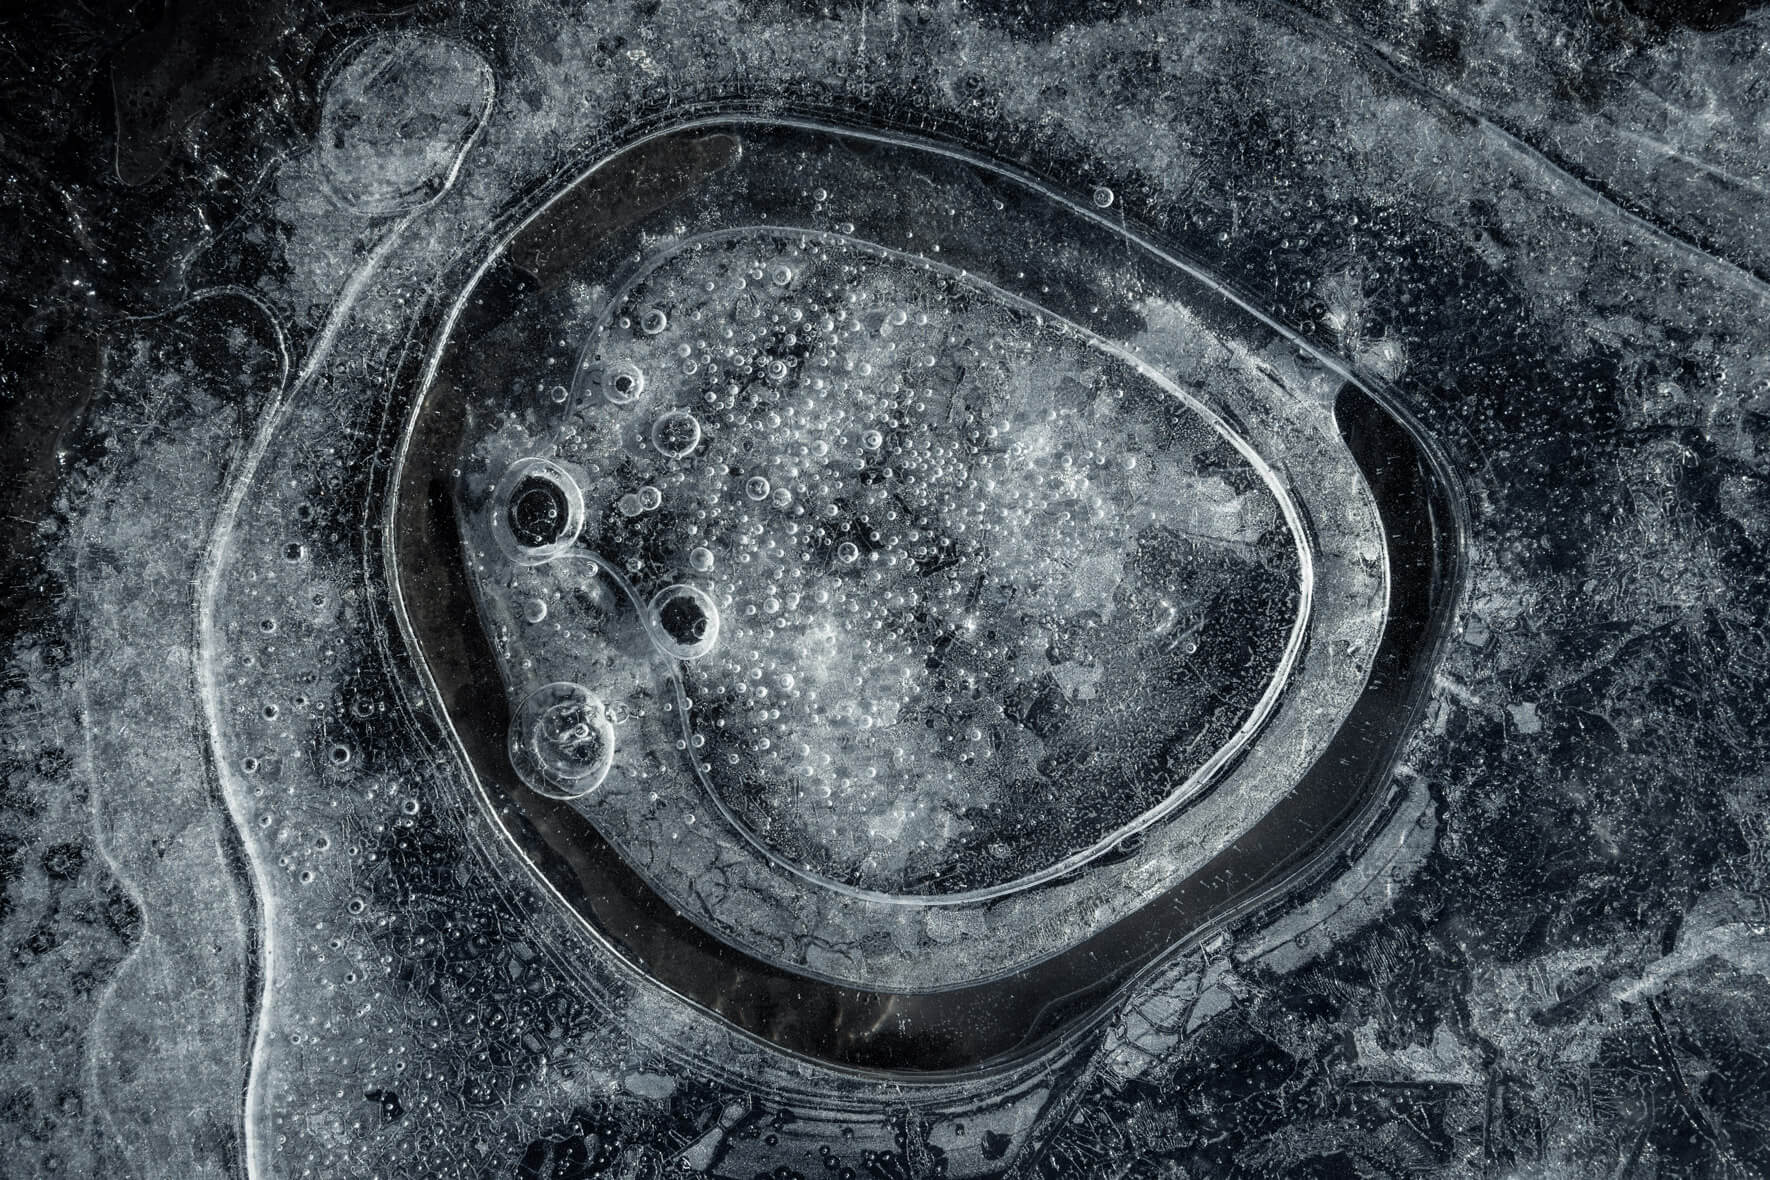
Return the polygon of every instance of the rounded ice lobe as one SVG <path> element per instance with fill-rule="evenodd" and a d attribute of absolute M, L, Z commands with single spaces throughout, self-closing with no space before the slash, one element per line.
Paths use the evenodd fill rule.
<path fill-rule="evenodd" d="M 413 208 L 439 196 L 453 181 L 461 161 L 490 110 L 494 84 L 491 69 L 480 56 L 467 47 L 436 37 L 403 35 L 371 38 L 355 48 L 327 81 L 318 139 L 320 166 L 337 201 L 364 214 L 388 214 Z"/>
<path fill-rule="evenodd" d="M 1254 728 L 1280 688 L 1304 608 L 1307 563 L 1283 493 L 1255 454 L 1201 405 L 1079 332 L 959 276 L 937 273 L 855 240 L 760 231 L 692 242 L 655 265 L 610 304 L 584 354 L 584 371 L 662 374 L 632 403 L 582 399 L 565 459 L 591 473 L 585 496 L 618 512 L 589 511 L 582 543 L 649 603 L 647 629 L 656 648 L 680 663 L 684 747 L 696 772 L 736 823 L 773 856 L 847 889 L 931 895 L 997 887 L 1090 850 L 1185 788 Z M 636 481 L 667 489 L 666 506 L 641 518 L 627 508 Z"/>
<path fill-rule="evenodd" d="M 507 247 L 551 276 L 449 344 L 424 422 L 446 427 L 457 397 L 468 414 L 458 453 L 412 472 L 413 546 L 439 536 L 438 480 L 453 479 L 462 564 L 489 651 L 450 630 L 461 601 L 439 577 L 424 623 L 427 659 L 487 791 L 521 801 L 525 787 L 571 800 L 542 838 L 569 860 L 593 833 L 687 924 L 786 972 L 890 993 L 977 986 L 1023 972 L 1118 971 L 1080 945 L 1129 920 L 1184 938 L 1210 911 L 1153 906 L 1165 895 L 1256 888 L 1334 836 L 1349 797 L 1369 798 L 1392 751 L 1386 699 L 1370 696 L 1380 662 L 1396 661 L 1385 610 L 1414 591 L 1390 578 L 1387 518 L 1370 492 L 1368 457 L 1414 454 L 1340 414 L 1356 384 L 1332 366 L 1297 364 L 1263 319 L 1082 202 L 973 185 L 974 171 L 909 148 L 853 153 L 797 128 L 745 128 L 693 141 L 682 192 L 636 223 L 598 230 L 568 257 L 546 213 Z M 574 685 L 602 702 L 615 740 L 607 773 L 567 784 L 541 762 L 524 701 L 552 684 Z M 566 473 L 583 506 L 571 546 L 534 561 L 508 521 L 513 471 L 539 461 Z M 890 196 L 906 177 L 949 183 L 950 220 L 931 241 Z M 856 168 L 868 177 L 832 208 L 813 194 Z M 625 182 L 599 170 L 581 181 L 591 196 Z"/>

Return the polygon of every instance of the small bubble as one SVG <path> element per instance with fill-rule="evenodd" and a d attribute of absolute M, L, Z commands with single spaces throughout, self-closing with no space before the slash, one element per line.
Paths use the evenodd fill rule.
<path fill-rule="evenodd" d="M 418 799 L 409 797 L 401 802 L 401 811 L 408 816 L 412 816 L 418 814 L 420 807 Z"/>
<path fill-rule="evenodd" d="M 745 487 L 746 494 L 751 500 L 760 501 L 768 498 L 771 490 L 770 483 L 764 476 L 752 476 L 746 480 Z"/>
<path fill-rule="evenodd" d="M 639 489 L 638 493 L 642 509 L 646 511 L 656 510 L 662 503 L 662 494 L 655 486 L 645 485 Z"/>
<path fill-rule="evenodd" d="M 628 493 L 620 497 L 617 506 L 619 512 L 625 517 L 635 517 L 643 511 L 641 498 L 635 493 Z"/>
<path fill-rule="evenodd" d="M 851 564 L 859 559 L 860 553 L 858 545 L 850 541 L 844 541 L 837 546 L 836 553 L 837 559 L 845 564 Z"/>
<path fill-rule="evenodd" d="M 643 372 L 633 362 L 625 361 L 611 367 L 605 372 L 601 383 L 604 398 L 611 404 L 621 405 L 633 402 L 643 392 L 645 381 Z"/>
<path fill-rule="evenodd" d="M 659 648 L 672 657 L 684 660 L 700 659 L 714 649 L 719 638 L 720 618 L 717 606 L 705 591 L 687 584 L 678 584 L 663 588 L 651 600 L 649 614 L 653 636 Z"/>
<path fill-rule="evenodd" d="M 698 572 L 709 572 L 714 566 L 714 556 L 710 550 L 703 546 L 697 546 L 689 552 L 689 565 Z"/>
<path fill-rule="evenodd" d="M 662 333 L 668 326 L 668 316 L 662 308 L 653 307 L 644 313 L 640 321 L 640 330 L 647 335 L 656 335 Z"/>
<path fill-rule="evenodd" d="M 1115 195 L 1112 189 L 1103 185 L 1095 187 L 1092 194 L 1092 201 L 1097 208 L 1106 209 L 1114 203 Z"/>
<path fill-rule="evenodd" d="M 874 430 L 867 430 L 862 434 L 861 439 L 863 447 L 868 450 L 877 450 L 883 445 L 883 437 L 880 431 Z"/>
<path fill-rule="evenodd" d="M 552 402 L 556 404 L 563 404 L 567 401 L 569 394 L 566 388 L 562 385 L 554 385 L 549 392 L 549 397 Z"/>
<path fill-rule="evenodd" d="M 523 609 L 523 617 L 526 622 L 532 624 L 541 623 L 547 616 L 548 610 L 546 602 L 536 597 L 525 603 Z"/>
<path fill-rule="evenodd" d="M 329 754 L 330 760 L 333 766 L 340 767 L 347 765 L 352 760 L 352 751 L 348 746 L 342 743 L 332 745 Z"/>
<path fill-rule="evenodd" d="M 690 412 L 683 410 L 672 410 L 662 415 L 655 421 L 651 430 L 651 440 L 654 446 L 661 454 L 671 458 L 683 458 L 693 452 L 701 441 L 701 426 L 699 420 Z"/>

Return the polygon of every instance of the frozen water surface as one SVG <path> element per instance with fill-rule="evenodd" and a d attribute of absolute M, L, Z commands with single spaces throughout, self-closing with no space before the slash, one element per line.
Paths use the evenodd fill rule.
<path fill-rule="evenodd" d="M 504 0 L 461 10 L 179 4 L 6 26 L 5 151 L 6 676 L 0 683 L 0 1174 L 57 1175 L 1135 1180 L 1277 1175 L 1758 1175 L 1766 1157 L 1766 608 L 1770 371 L 1764 359 L 1762 14 L 1661 5 L 875 5 L 549 6 Z"/>

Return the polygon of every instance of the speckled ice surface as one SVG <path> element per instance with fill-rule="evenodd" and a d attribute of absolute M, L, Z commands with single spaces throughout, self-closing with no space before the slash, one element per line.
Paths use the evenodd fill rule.
<path fill-rule="evenodd" d="M 1671 6 L 885 5 L 488 5 L 395 13 L 340 7 L 68 18 L 0 33 L 24 67 L 5 86 L 8 488 L 5 710 L 0 726 L 0 1175 L 831 1177 L 1755 1174 L 1770 1153 L 1766 568 L 1765 18 L 1747 11 L 1680 22 Z M 1334 407 L 1350 385 L 1407 422 L 1450 486 L 1437 527 L 1457 551 L 1411 727 L 1347 833 L 1300 875 L 1192 927 L 1100 991 L 1052 997 L 1052 1033 L 1009 1056 L 921 1074 L 801 1052 L 800 1013 L 691 1000 L 571 895 L 524 825 L 557 799 L 707 944 L 820 986 L 875 993 L 874 1046 L 915 999 L 1056 964 L 1238 845 L 1308 777 L 1367 688 L 1400 583 L 1378 514 L 1397 476 L 1355 461 Z M 697 128 L 707 157 L 691 198 L 653 199 L 634 145 Z M 595 174 L 626 178 L 596 237 L 562 196 Z M 469 333 L 518 290 L 535 348 Z M 472 683 L 424 638 L 454 626 L 491 653 Z M 401 534 L 421 460 L 447 530 Z M 464 409 L 447 454 L 426 449 L 445 393 Z M 438 594 L 413 552 L 465 570 L 462 594 Z"/>

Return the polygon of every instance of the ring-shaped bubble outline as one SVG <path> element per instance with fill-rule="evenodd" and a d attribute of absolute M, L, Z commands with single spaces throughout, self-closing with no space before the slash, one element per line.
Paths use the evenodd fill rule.
<path fill-rule="evenodd" d="M 721 637 L 722 615 L 717 604 L 706 590 L 689 582 L 674 582 L 656 591 L 646 605 L 643 620 L 652 643 L 663 655 L 680 663 L 694 662 L 704 658 L 716 648 Z M 678 642 L 662 625 L 660 606 L 667 596 L 679 590 L 701 607 L 710 625 L 706 634 L 691 645 Z"/>
<path fill-rule="evenodd" d="M 690 409 L 673 405 L 657 416 L 646 430 L 646 437 L 657 453 L 670 460 L 683 460 L 691 457 L 704 441 L 704 430 L 697 415 Z M 693 426 L 693 442 L 681 451 L 668 450 L 658 439 L 658 432 L 665 422 L 674 420 L 685 420 Z M 574 398 L 573 407 L 577 404 Z"/>
<path fill-rule="evenodd" d="M 500 550 L 518 566 L 533 567 L 548 564 L 571 550 L 577 541 L 585 523 L 585 510 L 582 493 L 576 482 L 559 464 L 545 457 L 531 456 L 513 461 L 499 478 L 487 503 L 491 518 L 491 531 Z M 528 546 L 516 538 L 509 522 L 510 501 L 516 490 L 530 477 L 541 477 L 559 487 L 567 506 L 566 520 L 558 537 L 543 546 Z"/>
<path fill-rule="evenodd" d="M 607 717 L 606 705 L 598 695 L 582 685 L 568 681 L 553 681 L 539 686 L 525 696 L 513 713 L 507 744 L 511 751 L 513 768 L 522 774 L 523 767 L 514 756 L 519 746 L 538 768 L 538 782 L 526 775 L 521 775 L 537 793 L 558 800 L 567 801 L 591 794 L 605 781 L 612 766 L 616 740 L 613 724 Z M 601 722 L 596 731 L 604 742 L 596 767 L 576 777 L 566 775 L 552 768 L 533 747 L 531 739 L 545 712 L 531 716 L 531 704 L 543 693 L 554 692 L 562 698 L 553 707 L 571 697 L 576 697 L 583 706 L 594 703 Z"/>
<path fill-rule="evenodd" d="M 590 370 L 587 362 L 581 362 L 574 377 L 574 390 L 572 407 L 568 407 L 568 415 L 577 407 L 578 399 L 585 396 L 581 391 L 586 381 L 601 388 L 603 400 L 611 405 L 620 406 L 631 405 L 644 395 L 647 384 L 645 373 L 637 364 L 628 359 L 611 365 L 603 365 Z M 618 372 L 631 377 L 634 386 L 622 396 L 617 396 L 612 386 Z"/>
<path fill-rule="evenodd" d="M 892 893 L 848 884 L 788 860 L 753 831 L 733 810 L 696 760 L 691 762 L 702 790 L 724 821 L 777 868 L 820 889 L 871 902 L 915 908 L 972 905 L 1031 890 L 1082 869 L 1180 809 L 1212 786 L 1266 724 L 1290 685 L 1292 673 L 1307 642 L 1313 613 L 1315 580 L 1313 533 L 1284 480 L 1216 411 L 1136 355 L 1040 305 L 1005 290 L 964 269 L 845 234 L 787 224 L 755 224 L 692 234 L 647 258 L 607 300 L 579 352 L 567 420 L 589 405 L 588 382 L 600 334 L 607 330 L 611 312 L 645 279 L 695 246 L 769 236 L 842 245 L 961 282 L 1006 305 L 1074 334 L 1083 344 L 1126 364 L 1158 390 L 1179 401 L 1229 443 L 1257 474 L 1278 503 L 1298 557 L 1298 603 L 1287 642 L 1261 696 L 1237 730 L 1206 761 L 1158 803 L 1083 848 L 1039 870 L 993 886 L 941 894 Z M 616 568 L 599 554 L 595 561 L 649 619 L 648 607 Z M 680 676 L 672 678 L 682 736 L 691 742 L 694 736 Z M 1389 573 L 1386 559 L 1383 564 L 1383 598 L 1387 601 Z"/>

